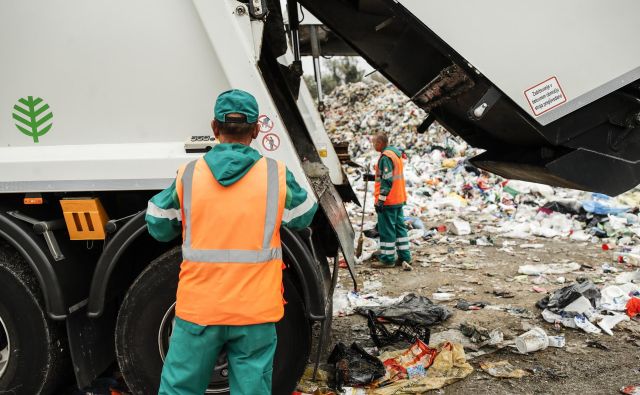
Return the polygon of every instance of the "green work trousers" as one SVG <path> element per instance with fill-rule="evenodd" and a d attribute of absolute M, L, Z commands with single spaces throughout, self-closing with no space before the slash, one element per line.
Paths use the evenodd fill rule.
<path fill-rule="evenodd" d="M 224 345 L 228 354 L 230 391 L 232 395 L 271 395 L 273 362 L 277 341 L 275 323 L 241 326 L 201 326 L 176 317 L 168 352 L 162 372 L 159 395 L 203 395 L 207 389 L 221 349 Z"/>
<path fill-rule="evenodd" d="M 411 262 L 411 256 L 409 248 L 409 241 L 407 229 L 404 220 L 403 208 L 401 204 L 397 206 L 385 206 L 378 214 L 378 229 L 380 240 L 380 250 L 381 254 L 379 258 L 383 263 L 391 264 L 395 264 L 395 252 L 397 248 L 398 260 L 409 263 Z"/>

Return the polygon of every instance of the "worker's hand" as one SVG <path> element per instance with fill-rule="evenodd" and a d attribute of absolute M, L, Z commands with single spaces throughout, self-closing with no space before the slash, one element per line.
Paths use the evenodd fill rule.
<path fill-rule="evenodd" d="M 380 201 L 378 201 L 375 205 L 375 210 L 378 214 L 379 213 L 384 210 L 384 202 Z"/>
<path fill-rule="evenodd" d="M 366 173 L 363 175 L 364 181 L 375 181 L 375 175 L 372 173 Z"/>

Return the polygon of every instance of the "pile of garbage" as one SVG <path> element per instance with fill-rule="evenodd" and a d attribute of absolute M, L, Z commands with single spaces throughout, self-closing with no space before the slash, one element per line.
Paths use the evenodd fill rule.
<path fill-rule="evenodd" d="M 615 254 L 614 260 L 640 265 L 640 247 L 633 247 L 640 239 L 640 218 L 637 214 L 640 200 L 640 188 L 615 198 L 603 195 L 514 180 L 507 180 L 476 168 L 467 160 L 481 152 L 450 134 L 441 126 L 434 124 L 423 134 L 417 134 L 416 129 L 426 115 L 394 86 L 369 80 L 357 83 L 340 86 L 326 99 L 325 126 L 334 142 L 349 142 L 351 156 L 363 169 L 349 167 L 345 169 L 359 199 L 363 201 L 365 188 L 369 189 L 369 198 L 365 206 L 366 213 L 372 215 L 374 211 L 372 199 L 373 183 L 364 181 L 363 172 L 371 173 L 379 154 L 373 150 L 369 137 L 380 131 L 388 133 L 391 144 L 404 150 L 408 157 L 404 164 L 408 196 L 405 214 L 411 230 L 410 237 L 417 245 L 424 238 L 449 239 L 453 236 L 477 235 L 479 245 L 491 245 L 491 236 L 518 239 L 529 239 L 536 237 L 569 239 L 575 241 L 607 244 Z M 354 221 L 362 213 L 359 207 L 352 205 L 347 208 Z M 365 252 L 375 252 L 375 242 L 365 243 Z M 426 217 L 434 223 L 427 226 L 419 219 Z M 371 229 L 376 225 L 369 221 L 364 228 Z"/>
<path fill-rule="evenodd" d="M 612 329 L 621 322 L 628 321 L 640 313 L 640 284 L 625 281 L 627 276 L 619 276 L 619 285 L 609 285 L 599 289 L 589 280 L 581 278 L 575 283 L 559 289 L 539 301 L 536 305 L 543 310 L 541 315 L 545 321 L 560 326 L 580 329 L 587 333 L 596 334 L 603 332 L 613 337 Z"/>
<path fill-rule="evenodd" d="M 419 339 L 409 347 L 401 350 L 385 352 L 377 358 L 369 354 L 361 347 L 355 343 L 348 347 L 341 343 L 337 344 L 329 358 L 329 362 L 335 365 L 335 378 L 337 392 L 350 394 L 357 393 L 379 395 L 406 394 L 419 394 L 431 390 L 438 389 L 463 379 L 473 372 L 473 367 L 467 362 L 462 345 L 449 342 L 443 342 L 433 349 Z"/>

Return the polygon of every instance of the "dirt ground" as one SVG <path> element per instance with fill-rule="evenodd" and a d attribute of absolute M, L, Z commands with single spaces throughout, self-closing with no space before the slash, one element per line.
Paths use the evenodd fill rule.
<path fill-rule="evenodd" d="M 610 253 L 603 251 L 598 244 L 540 239 L 530 241 L 518 240 L 506 240 L 514 245 L 503 248 L 504 239 L 496 238 L 493 246 L 482 247 L 455 242 L 439 244 L 435 241 L 424 241 L 421 246 L 412 245 L 414 257 L 413 272 L 400 269 L 372 269 L 367 263 L 357 266 L 359 281 L 381 281 L 383 286 L 374 291 L 381 295 L 394 296 L 412 292 L 431 298 L 434 292 L 442 291 L 456 294 L 454 299 L 443 303 L 451 308 L 453 316 L 443 323 L 432 328 L 432 337 L 439 332 L 452 328 L 459 329 L 460 323 L 467 322 L 490 330 L 499 328 L 504 334 L 505 341 L 512 340 L 531 326 L 541 326 L 550 335 L 564 335 L 567 339 L 565 348 L 551 348 L 526 355 L 519 354 L 513 345 L 501 349 L 483 348 L 491 353 L 473 358 L 470 362 L 475 370 L 470 376 L 441 390 L 430 392 L 442 394 L 616 394 L 624 386 L 640 383 L 640 322 L 624 322 L 615 328 L 613 337 L 606 335 L 588 335 L 576 329 L 556 328 L 542 319 L 535 303 L 545 295 L 531 289 L 536 286 L 552 291 L 563 286 L 555 281 L 558 277 L 565 276 L 567 285 L 579 277 L 587 277 L 600 285 L 612 282 L 616 274 L 602 274 L 601 265 L 612 260 Z M 342 341 L 347 344 L 355 341 L 366 347 L 372 347 L 365 318 L 357 315 L 334 317 L 332 344 Z M 514 280 L 520 264 L 555 263 L 572 261 L 583 265 L 581 270 L 568 274 L 547 276 L 550 283 L 535 285 L 530 281 L 534 278 Z M 521 379 L 499 379 L 484 373 L 479 366 L 480 362 L 507 360 L 513 365 L 531 373 Z M 525 308 L 526 312 L 513 313 L 487 308 L 476 311 L 464 311 L 454 308 L 459 299 L 475 302 L 482 301 L 494 306 L 507 306 Z M 342 271 L 339 285 L 348 290 L 351 286 L 347 271 Z M 509 291 L 514 297 L 504 299 L 493 294 L 494 289 Z M 545 244 L 541 249 L 525 249 L 518 246 L 524 243 Z M 609 350 L 586 346 L 589 340 L 596 340 Z M 473 239 L 476 235 L 461 237 L 457 239 Z M 632 269 L 619 266 L 623 271 Z"/>

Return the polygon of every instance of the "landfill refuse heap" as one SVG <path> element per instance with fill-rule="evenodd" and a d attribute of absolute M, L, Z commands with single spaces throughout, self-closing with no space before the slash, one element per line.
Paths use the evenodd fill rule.
<path fill-rule="evenodd" d="M 514 180 L 507 180 L 474 167 L 467 159 L 481 152 L 449 133 L 440 125 L 434 124 L 422 135 L 415 130 L 425 117 L 425 113 L 411 102 L 405 95 L 392 85 L 366 79 L 361 82 L 339 86 L 326 99 L 325 126 L 334 142 L 349 142 L 350 153 L 354 161 L 371 172 L 379 155 L 372 148 L 370 137 L 377 132 L 387 132 L 391 144 L 404 150 L 408 157 L 404 164 L 408 196 L 405 212 L 408 221 L 412 222 L 410 237 L 417 242 L 425 238 L 447 238 L 446 232 L 456 234 L 478 234 L 478 244 L 492 243 L 491 234 L 507 238 L 526 239 L 536 237 L 569 239 L 578 242 L 603 243 L 613 251 L 617 260 L 640 265 L 640 248 L 635 246 L 640 237 L 640 220 L 637 214 L 640 203 L 640 190 L 636 189 L 614 198 L 598 194 Z M 363 200 L 365 185 L 361 169 L 347 167 L 346 171 L 359 199 Z M 370 197 L 365 206 L 366 214 L 374 215 L 372 196 L 373 186 L 371 181 L 368 185 Z M 347 208 L 354 221 L 362 213 L 359 207 L 352 205 Z M 375 242 L 371 239 L 365 245 L 365 251 L 375 251 Z M 375 224 L 371 221 L 365 224 L 365 229 L 372 229 Z M 431 226 L 424 226 L 421 220 L 428 220 Z"/>

